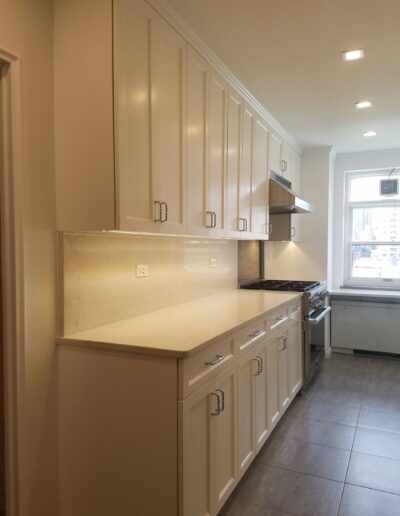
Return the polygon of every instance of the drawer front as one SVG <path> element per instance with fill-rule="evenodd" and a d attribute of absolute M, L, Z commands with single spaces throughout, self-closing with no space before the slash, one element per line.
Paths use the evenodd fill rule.
<path fill-rule="evenodd" d="M 186 359 L 179 360 L 179 399 L 183 399 L 192 393 L 201 386 L 207 382 L 223 369 L 227 366 L 232 364 L 234 360 L 234 338 L 232 337 L 219 342 L 208 347 L 196 354 Z"/>
<path fill-rule="evenodd" d="M 235 350 L 238 357 L 245 353 L 249 351 L 252 347 L 257 345 L 263 338 L 267 334 L 266 327 L 267 322 L 266 319 L 261 319 L 247 326 L 242 330 L 236 334 L 235 341 Z"/>
<path fill-rule="evenodd" d="M 267 332 L 272 333 L 276 331 L 282 330 L 283 327 L 290 322 L 289 315 L 288 307 L 278 309 L 270 314 L 267 320 Z"/>
<path fill-rule="evenodd" d="M 291 322 L 294 321 L 302 321 L 303 317 L 302 316 L 302 305 L 301 300 L 298 300 L 298 302 L 288 307 L 288 316 Z"/>

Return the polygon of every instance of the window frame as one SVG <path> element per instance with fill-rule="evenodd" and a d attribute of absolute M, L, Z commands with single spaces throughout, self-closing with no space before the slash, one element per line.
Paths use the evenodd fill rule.
<path fill-rule="evenodd" d="M 354 242 L 352 238 L 353 228 L 353 213 L 355 208 L 390 207 L 400 207 L 400 200 L 386 199 L 374 201 L 355 201 L 351 202 L 349 198 L 350 194 L 350 185 L 351 179 L 358 177 L 381 176 L 386 177 L 389 169 L 380 169 L 364 171 L 350 171 L 345 173 L 344 206 L 344 252 L 343 275 L 343 286 L 348 288 L 355 287 L 360 287 L 374 289 L 383 289 L 400 290 L 400 279 L 378 278 L 358 278 L 352 276 L 352 252 L 354 244 L 361 245 L 371 245 L 369 241 Z M 373 244 L 380 245 L 387 245 L 400 246 L 400 241 L 377 241 Z"/>

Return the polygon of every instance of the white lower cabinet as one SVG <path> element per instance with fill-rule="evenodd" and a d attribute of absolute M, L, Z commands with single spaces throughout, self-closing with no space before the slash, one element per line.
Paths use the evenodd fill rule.
<path fill-rule="evenodd" d="M 180 406 L 182 448 L 181 493 L 181 514 L 189 516 L 207 516 L 217 513 L 230 495 L 236 483 L 236 412 L 237 408 L 236 397 L 236 366 L 231 366 L 223 371 L 217 376 L 183 401 L 179 402 Z"/>
<path fill-rule="evenodd" d="M 272 430 L 302 386 L 303 356 L 300 321 L 288 319 L 288 322 L 279 325 L 276 330 L 249 345 L 245 354 L 239 354 L 239 358 L 219 372 L 204 385 L 180 402 L 181 470 L 180 516 L 212 516 L 217 514 L 269 436 Z M 237 335 L 237 349 L 243 349 L 242 339 Z M 264 327 L 261 321 L 254 326 Z M 219 353 L 216 357 L 224 356 Z"/>

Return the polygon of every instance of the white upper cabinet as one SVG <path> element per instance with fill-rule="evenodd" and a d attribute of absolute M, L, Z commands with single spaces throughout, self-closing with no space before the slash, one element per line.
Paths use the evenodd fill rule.
<path fill-rule="evenodd" d="M 208 235 L 210 230 L 206 227 L 212 225 L 212 215 L 206 215 L 207 198 L 205 184 L 209 165 L 208 154 L 209 146 L 208 142 L 209 124 L 209 89 L 210 69 L 208 63 L 189 47 L 187 54 L 187 125 L 186 129 L 187 147 L 187 234 Z"/>
<path fill-rule="evenodd" d="M 253 169 L 252 182 L 252 202 L 251 225 L 251 231 L 255 238 L 264 239 L 268 237 L 267 233 L 269 213 L 268 207 L 269 201 L 268 161 L 269 130 L 264 122 L 258 116 L 255 121 L 254 130 Z"/>
<path fill-rule="evenodd" d="M 226 234 L 226 160 L 227 138 L 227 105 L 228 87 L 222 76 L 211 70 L 210 79 L 209 130 L 209 163 L 208 172 L 206 178 L 206 214 L 208 218 L 208 224 L 212 226 L 212 234 L 222 236 Z"/>
<path fill-rule="evenodd" d="M 243 110 L 243 127 L 242 150 L 242 161 L 240 175 L 239 198 L 239 230 L 245 234 L 250 233 L 251 231 L 251 217 L 252 195 L 251 187 L 252 183 L 253 167 L 253 155 L 255 124 L 255 113 L 246 103 Z"/>
<path fill-rule="evenodd" d="M 241 147 L 242 137 L 242 116 L 243 102 L 241 96 L 234 90 L 231 87 L 228 94 L 228 128 L 227 159 L 227 179 L 226 183 L 227 195 L 227 223 L 228 235 L 234 237 L 239 237 L 239 192 L 242 146 Z"/>
<path fill-rule="evenodd" d="M 271 133 L 269 140 L 269 154 L 268 169 L 273 171 L 279 174 L 282 174 L 282 170 L 283 142 L 275 133 Z"/>
<path fill-rule="evenodd" d="M 125 230 L 176 233 L 185 233 L 185 154 L 184 144 L 186 65 L 186 42 L 144 2 L 118 1 L 115 58 L 117 186 L 119 229 Z"/>

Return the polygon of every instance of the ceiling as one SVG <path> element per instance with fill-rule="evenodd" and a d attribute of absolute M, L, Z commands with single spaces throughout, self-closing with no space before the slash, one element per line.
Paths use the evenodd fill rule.
<path fill-rule="evenodd" d="M 304 148 L 333 145 L 338 152 L 345 152 L 400 147 L 400 0 L 394 0 L 239 0 L 167 0 L 169 5 L 173 8 L 254 95 L 259 101 Z M 344 63 L 341 56 L 342 50 L 365 49 L 365 60 Z M 354 103 L 363 99 L 372 100 L 373 108 L 365 110 L 355 110 Z M 370 130 L 376 131 L 377 137 L 365 138 L 361 134 Z"/>

